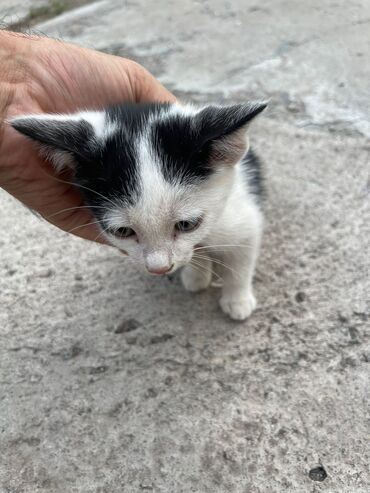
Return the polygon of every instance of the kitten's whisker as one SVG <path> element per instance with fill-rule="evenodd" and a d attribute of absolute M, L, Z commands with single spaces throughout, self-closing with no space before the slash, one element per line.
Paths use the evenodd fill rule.
<path fill-rule="evenodd" d="M 218 279 L 222 281 L 223 281 L 223 278 L 217 273 L 212 269 L 209 269 L 199 262 L 196 262 L 192 259 L 190 262 L 190 264 L 194 267 L 198 266 L 198 271 L 202 272 L 199 268 L 203 269 L 203 272 L 211 273 L 213 275 L 217 276 Z"/>
<path fill-rule="evenodd" d="M 108 231 L 107 229 L 102 229 L 102 231 L 95 237 L 93 241 L 96 242 L 102 235 Z"/>
<path fill-rule="evenodd" d="M 240 275 L 240 273 L 239 273 L 233 268 L 229 265 L 222 261 L 218 259 L 211 258 L 210 260 L 216 264 L 221 266 L 229 270 L 235 274 L 238 278 Z M 196 259 L 197 258 L 200 259 L 204 259 L 208 257 L 203 257 L 198 255 L 194 255 Z"/>
<path fill-rule="evenodd" d="M 212 261 L 218 265 L 227 269 L 231 271 L 236 277 L 240 277 L 240 273 L 238 272 L 233 268 L 229 265 L 222 261 L 218 259 L 212 259 Z"/>
<path fill-rule="evenodd" d="M 81 188 L 91 192 L 94 193 L 102 198 L 106 201 L 110 203 L 114 206 L 116 206 L 116 204 L 111 200 L 107 197 L 106 197 L 95 190 L 92 189 L 86 186 L 80 184 L 67 181 L 52 175 L 49 175 L 54 179 L 62 183 L 67 184 L 72 186 Z"/>
<path fill-rule="evenodd" d="M 203 275 L 205 271 L 206 272 L 208 273 L 208 271 L 206 271 L 204 267 L 199 264 L 197 264 L 192 261 L 191 260 L 190 264 L 192 267 Z"/>
<path fill-rule="evenodd" d="M 79 225 L 73 228 L 66 232 L 71 233 L 76 230 L 80 228 L 81 228 L 92 225 L 96 224 L 100 224 L 100 222 L 98 221 L 95 221 L 87 223 L 80 225 Z"/>
<path fill-rule="evenodd" d="M 63 213 L 66 212 L 73 210 L 84 208 L 93 209 L 97 208 L 106 209 L 106 207 L 102 206 L 91 206 L 86 205 L 82 206 L 78 206 L 66 208 L 57 212 L 54 213 L 48 216 L 45 216 L 46 221 L 47 220 L 53 217 Z"/>
<path fill-rule="evenodd" d="M 224 245 L 215 245 L 203 246 L 194 248 L 194 251 L 198 251 L 202 250 L 222 248 L 253 248 L 253 245 L 251 244 L 226 244 Z"/>
<path fill-rule="evenodd" d="M 101 231 L 94 239 L 94 240 L 92 241 L 97 242 L 100 237 L 105 233 L 105 231 Z M 114 246 L 109 243 L 107 244 L 111 246 Z"/>

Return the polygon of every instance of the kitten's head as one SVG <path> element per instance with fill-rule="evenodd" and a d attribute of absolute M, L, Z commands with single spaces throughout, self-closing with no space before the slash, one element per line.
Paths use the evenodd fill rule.
<path fill-rule="evenodd" d="M 266 103 L 236 105 L 227 107 L 209 106 L 202 109 L 172 104 L 119 105 L 103 111 L 80 112 L 73 115 L 33 115 L 15 118 L 10 123 L 15 129 L 41 144 L 44 152 L 58 171 L 68 168 L 72 168 L 74 182 L 84 196 L 108 241 L 127 253 L 150 272 L 156 274 L 170 273 L 191 260 L 195 246 L 204 241 L 222 211 L 234 176 L 235 166 L 245 155 L 248 149 L 246 132 L 249 122 L 266 107 Z"/>

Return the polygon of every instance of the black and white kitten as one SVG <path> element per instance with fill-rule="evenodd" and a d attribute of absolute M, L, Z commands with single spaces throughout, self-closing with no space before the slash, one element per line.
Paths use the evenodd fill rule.
<path fill-rule="evenodd" d="M 233 319 L 242 320 L 249 316 L 257 304 L 252 291 L 252 279 L 259 248 L 263 219 L 260 203 L 262 189 L 260 164 L 255 155 L 248 149 L 247 128 L 251 120 L 266 107 L 265 103 L 248 103 L 226 107 L 212 106 L 197 108 L 189 105 L 169 104 L 123 104 L 100 111 L 85 111 L 70 115 L 28 115 L 15 118 L 10 123 L 17 130 L 40 144 L 58 171 L 68 167 L 73 169 L 74 181 L 84 195 L 86 203 L 91 209 L 108 241 L 125 252 L 152 274 L 170 274 L 182 266 L 181 278 L 185 289 L 194 292 L 207 288 L 211 284 L 213 268 L 216 266 L 223 283 L 220 304 L 223 311 Z"/>

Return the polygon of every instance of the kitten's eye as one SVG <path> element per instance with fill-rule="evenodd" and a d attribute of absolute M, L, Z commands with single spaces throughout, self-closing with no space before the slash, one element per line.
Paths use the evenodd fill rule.
<path fill-rule="evenodd" d="M 136 234 L 134 230 L 132 228 L 126 227 L 121 227 L 114 230 L 112 230 L 111 233 L 118 238 L 128 238 L 135 235 Z"/>
<path fill-rule="evenodd" d="M 175 228 L 177 231 L 184 232 L 189 232 L 195 230 L 200 224 L 202 220 L 201 218 L 197 218 L 195 219 L 184 221 L 180 221 L 175 224 Z"/>

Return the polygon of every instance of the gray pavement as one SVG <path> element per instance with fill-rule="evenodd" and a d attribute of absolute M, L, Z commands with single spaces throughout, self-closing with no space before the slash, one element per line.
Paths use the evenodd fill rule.
<path fill-rule="evenodd" d="M 5 26 L 8 24 L 19 22 L 27 18 L 30 14 L 35 13 L 41 8 L 48 5 L 48 0 L 1 0 L 0 5 L 0 23 Z"/>
<path fill-rule="evenodd" d="M 369 96 L 370 92 L 370 4 L 365 1 L 315 1 L 269 0 L 263 3 L 248 1 L 105 1 L 89 5 L 35 26 L 40 32 L 139 60 L 184 100 L 233 102 L 249 98 L 270 98 L 270 110 L 254 125 L 252 141 L 267 165 L 269 195 L 265 237 L 255 282 L 259 309 L 242 325 L 227 320 L 217 308 L 217 289 L 195 296 L 184 292 L 177 277 L 173 280 L 144 277 L 112 249 L 71 237 L 40 221 L 6 194 L 1 192 L 0 241 L 0 493 L 133 493 L 147 491 L 158 493 L 319 493 L 367 493 L 370 489 L 370 260 L 369 256 L 370 234 Z M 10 3 L 0 0 L 0 12 Z"/>

